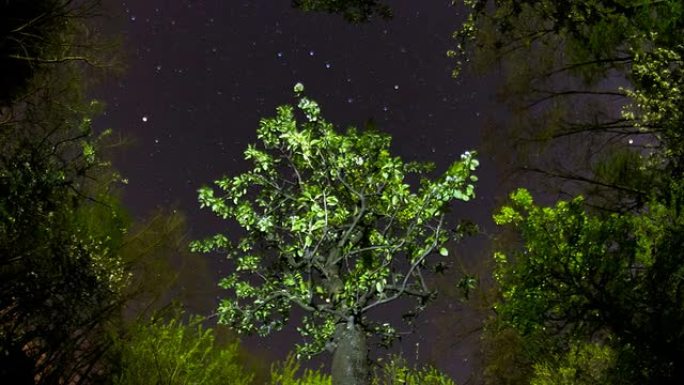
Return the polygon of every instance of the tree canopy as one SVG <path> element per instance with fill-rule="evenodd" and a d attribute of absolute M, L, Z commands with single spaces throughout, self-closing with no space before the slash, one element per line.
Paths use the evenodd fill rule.
<path fill-rule="evenodd" d="M 83 100 L 78 76 L 69 68 L 61 68 L 39 75 L 46 82 L 32 92 L 32 97 L 9 110 L 10 118 L 0 124 L 0 271 L 0 332 L 2 369 L 11 371 L 18 368 L 33 383 L 55 383 L 61 381 L 90 381 L 102 368 L 96 367 L 107 345 L 107 340 L 98 338 L 109 321 L 118 315 L 120 294 L 128 279 L 128 272 L 117 251 L 123 239 L 128 218 L 115 196 L 106 192 L 118 178 L 96 151 L 104 137 L 92 133 L 91 121 L 100 106 Z"/>
<path fill-rule="evenodd" d="M 131 245 L 145 237 L 144 231 L 129 234 L 131 219 L 119 200 L 117 187 L 124 182 L 105 157 L 103 147 L 110 145 L 110 130 L 95 132 L 92 122 L 102 111 L 104 105 L 85 96 L 91 73 L 82 63 L 98 64 L 93 53 L 105 48 L 91 25 L 95 2 L 56 1 L 8 2 L 0 4 L 0 60 L 1 72 L 0 119 L 0 377 L 19 384 L 100 383 L 106 380 L 114 363 L 109 355 L 115 330 L 121 327 L 122 308 L 134 297 L 141 302 L 140 292 L 149 293 L 152 281 L 141 266 L 150 263 L 150 249 L 131 251 Z M 153 235 L 172 244 L 171 230 L 163 229 Z M 134 286 L 144 274 L 148 280 L 147 287 Z"/>
<path fill-rule="evenodd" d="M 377 17 L 388 19 L 392 17 L 392 12 L 390 7 L 382 0 L 292 0 L 293 7 L 306 12 L 323 12 L 335 14 L 340 14 L 347 21 L 354 24 L 367 22 Z"/>
<path fill-rule="evenodd" d="M 553 190 L 569 195 L 584 193 L 587 203 L 609 210 L 631 210 L 645 203 L 652 188 L 668 187 L 654 172 L 659 171 L 680 173 L 682 147 L 680 131 L 683 123 L 681 112 L 683 20 L 684 10 L 680 1 L 487 1 L 465 1 L 470 12 L 466 22 L 455 34 L 459 45 L 450 53 L 457 58 L 457 71 L 472 59 L 479 68 L 491 69 L 496 63 L 505 75 L 501 91 L 514 115 L 491 133 L 494 143 L 513 143 L 515 150 L 493 149 L 496 155 L 524 172 L 541 176 L 537 181 Z"/>
<path fill-rule="evenodd" d="M 457 199 L 467 201 L 473 197 L 476 178 L 471 172 L 479 165 L 473 153 L 467 152 L 434 181 L 423 176 L 433 168 L 432 164 L 403 161 L 389 152 L 390 136 L 371 130 L 361 132 L 353 128 L 342 134 L 322 118 L 319 104 L 301 94 L 304 86 L 297 84 L 294 89 L 299 97 L 298 107 L 305 118 L 299 121 L 292 106 L 280 106 L 275 117 L 262 119 L 256 132 L 261 145 L 249 145 L 244 154 L 254 164 L 252 169 L 237 176 L 221 178 L 215 182 L 219 192 L 207 186 L 199 190 L 199 202 L 222 218 L 235 220 L 247 234 L 235 243 L 222 234 L 191 244 L 195 251 L 220 251 L 235 261 L 235 271 L 219 282 L 222 287 L 233 291 L 234 297 L 222 300 L 218 310 L 219 320 L 243 332 L 255 332 L 263 336 L 282 328 L 289 320 L 291 307 L 296 306 L 306 313 L 298 330 L 307 340 L 298 350 L 299 355 L 310 356 L 328 348 L 335 351 L 333 374 L 340 350 L 360 361 L 351 365 L 347 356 L 344 366 L 364 366 L 366 361 L 365 334 L 377 335 L 389 343 L 395 336 L 395 330 L 389 323 L 376 321 L 367 315 L 371 310 L 400 298 L 415 298 L 414 313 L 423 309 L 435 293 L 428 287 L 426 272 L 433 265 L 431 254 L 447 256 L 446 242 L 460 233 L 458 229 L 449 229 L 443 219 L 451 201 Z M 406 180 L 408 175 L 420 176 L 420 187 L 412 189 Z"/>
<path fill-rule="evenodd" d="M 582 207 L 582 197 L 568 201 L 560 201 L 552 207 L 538 207 L 526 190 L 518 190 L 511 195 L 511 204 L 504 206 L 494 218 L 499 225 L 514 225 L 522 239 L 522 246 L 506 252 L 500 251 L 495 254 L 496 266 L 494 274 L 500 285 L 502 298 L 495 308 L 498 319 L 518 331 L 539 349 L 536 354 L 567 354 L 581 343 L 599 342 L 615 351 L 615 365 L 608 365 L 611 383 L 679 383 L 683 378 L 681 359 L 684 345 L 684 299 L 682 295 L 684 264 L 681 253 L 684 220 L 681 214 L 681 184 L 673 182 L 667 201 L 651 200 L 642 213 L 591 215 Z"/>
<path fill-rule="evenodd" d="M 32 1 L 8 0 L 0 3 L 0 106 L 5 107 L 12 105 L 16 98 L 21 98 L 27 93 L 34 78 L 44 72 L 69 62 L 87 64 L 102 68 L 111 66 L 113 62 L 109 55 L 113 53 L 94 27 L 86 24 L 99 12 L 97 0 L 90 0 L 77 2 L 70 0 L 36 0 Z"/>
<path fill-rule="evenodd" d="M 681 113 L 682 61 L 684 10 L 680 1 L 475 1 L 465 1 L 470 16 L 455 35 L 459 45 L 449 53 L 458 59 L 456 73 L 470 60 L 483 70 L 502 68 L 504 84 L 500 91 L 513 114 L 491 134 L 492 152 L 508 168 L 539 176 L 527 184 L 539 192 L 571 197 L 547 208 L 535 204 L 526 190 L 516 190 L 494 219 L 506 228 L 496 243 L 494 276 L 500 286 L 499 299 L 484 334 L 490 362 L 486 375 L 492 383 L 681 383 L 678 358 L 682 344 L 679 324 L 683 313 L 679 292 L 681 285 L 680 221 L 681 131 L 684 124 Z"/>

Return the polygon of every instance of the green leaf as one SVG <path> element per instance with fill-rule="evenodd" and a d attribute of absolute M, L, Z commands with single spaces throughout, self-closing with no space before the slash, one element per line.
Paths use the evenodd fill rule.
<path fill-rule="evenodd" d="M 300 94 L 304 91 L 304 85 L 300 82 L 299 82 L 295 84 L 293 89 L 295 93 L 295 94 L 299 95 Z"/>

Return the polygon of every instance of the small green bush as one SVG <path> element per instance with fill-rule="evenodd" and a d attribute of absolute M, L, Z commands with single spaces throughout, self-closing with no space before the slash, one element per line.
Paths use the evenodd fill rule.
<path fill-rule="evenodd" d="M 534 367 L 535 374 L 530 384 L 533 385 L 582 385 L 605 384 L 609 383 L 609 377 L 610 371 L 615 362 L 615 354 L 613 350 L 606 346 L 593 343 L 582 343 L 572 347 L 570 351 L 555 363 L 551 363 L 547 362 L 535 364 Z"/>
<path fill-rule="evenodd" d="M 330 375 L 323 374 L 316 370 L 307 369 L 302 372 L 304 373 L 299 374 L 301 368 L 300 364 L 291 353 L 284 362 L 275 364 L 271 367 L 271 380 L 270 385 L 331 385 L 332 381 Z"/>
<path fill-rule="evenodd" d="M 133 326 L 127 339 L 120 341 L 121 366 L 119 373 L 114 379 L 114 385 L 146 385 L 155 384 L 180 385 L 251 385 L 253 376 L 238 363 L 238 341 L 224 346 L 217 344 L 212 329 L 201 327 L 202 318 L 194 317 L 186 324 L 174 319 L 167 322 L 155 319 L 147 323 L 141 322 Z"/>
<path fill-rule="evenodd" d="M 373 380 L 373 385 L 455 385 L 455 382 L 447 376 L 439 371 L 435 368 L 430 366 L 424 366 L 419 368 L 409 367 L 405 359 L 395 356 L 390 359 L 386 364 L 382 366 L 380 373 L 375 376 Z"/>
<path fill-rule="evenodd" d="M 419 368 L 411 368 L 403 358 L 394 356 L 377 370 L 372 381 L 372 385 L 455 385 L 454 381 L 444 374 L 432 367 L 426 366 Z M 332 381 L 330 375 L 323 374 L 316 370 L 305 369 L 300 375 L 301 368 L 300 364 L 295 359 L 292 354 L 282 363 L 274 365 L 271 369 L 271 380 L 270 385 L 331 385 Z"/>

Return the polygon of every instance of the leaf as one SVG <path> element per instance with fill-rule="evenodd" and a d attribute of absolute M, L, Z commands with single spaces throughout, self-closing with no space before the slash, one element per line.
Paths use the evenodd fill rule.
<path fill-rule="evenodd" d="M 449 253 L 447 248 L 443 247 L 439 249 L 439 254 L 446 257 Z"/>
<path fill-rule="evenodd" d="M 301 94 L 304 90 L 304 85 L 300 82 L 299 82 L 295 84 L 294 89 L 295 94 Z"/>

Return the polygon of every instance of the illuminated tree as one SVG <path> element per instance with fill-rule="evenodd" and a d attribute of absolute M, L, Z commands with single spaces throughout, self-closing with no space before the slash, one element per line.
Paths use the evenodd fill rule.
<path fill-rule="evenodd" d="M 433 265 L 431 254 L 447 255 L 446 242 L 454 236 L 458 238 L 461 231 L 447 229 L 443 217 L 454 199 L 467 201 L 473 197 L 475 176 L 470 174 L 479 164 L 468 151 L 439 178 L 431 180 L 421 176 L 433 169 L 432 164 L 406 162 L 389 154 L 390 136 L 374 131 L 360 132 L 352 128 L 342 135 L 321 117 L 319 104 L 301 94 L 303 86 L 297 83 L 295 90 L 304 119 L 297 120 L 293 106 L 280 106 L 275 117 L 261 119 L 257 133 L 261 145 L 249 145 L 244 154 L 254 164 L 252 169 L 237 176 L 221 178 L 215 182 L 219 192 L 209 187 L 199 189 L 199 202 L 222 218 L 235 220 L 247 234 L 234 244 L 223 234 L 191 244 L 194 251 L 227 253 L 235 264 L 235 271 L 219 282 L 223 288 L 232 290 L 235 296 L 221 301 L 218 311 L 219 321 L 233 326 L 238 330 L 266 335 L 288 323 L 291 308 L 295 306 L 306 312 L 299 331 L 308 341 L 297 349 L 301 356 L 310 356 L 328 349 L 333 351 L 332 373 L 334 384 L 366 384 L 368 375 L 366 335 L 376 335 L 388 343 L 396 336 L 394 328 L 388 323 L 374 321 L 370 315 L 373 310 L 402 298 L 416 299 L 415 313 L 422 310 L 435 293 L 426 284 L 426 271 Z M 409 175 L 420 177 L 420 188 L 412 188 L 405 179 Z"/>

